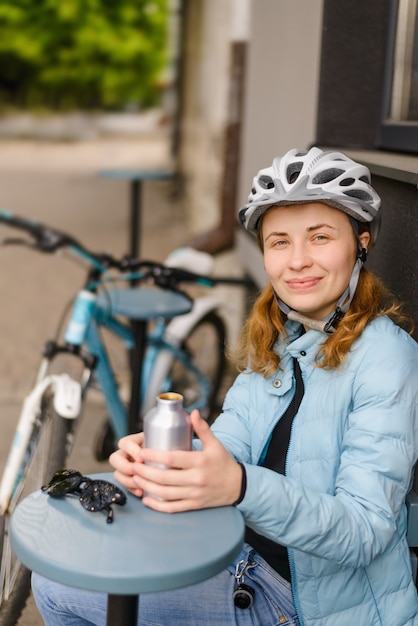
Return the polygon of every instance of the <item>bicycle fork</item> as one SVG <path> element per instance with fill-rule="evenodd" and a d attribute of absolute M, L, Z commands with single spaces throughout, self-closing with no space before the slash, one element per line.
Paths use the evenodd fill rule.
<path fill-rule="evenodd" d="M 25 455 L 41 405 L 42 397 L 48 388 L 52 388 L 54 395 L 54 408 L 61 417 L 68 419 L 75 419 L 79 416 L 81 405 L 81 385 L 66 374 L 45 377 L 39 381 L 34 388 L 25 399 L 13 440 L 0 483 L 0 515 L 4 515 L 8 508 L 20 472 L 23 464 Z"/>

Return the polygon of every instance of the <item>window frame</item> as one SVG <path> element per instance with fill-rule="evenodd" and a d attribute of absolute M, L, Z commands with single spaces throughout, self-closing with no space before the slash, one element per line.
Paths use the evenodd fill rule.
<path fill-rule="evenodd" d="M 394 120 L 390 119 L 390 115 L 392 96 L 393 75 L 398 11 L 399 0 L 391 0 L 387 41 L 385 65 L 385 73 L 383 87 L 382 109 L 380 125 L 380 132 L 379 143 L 381 148 L 394 151 L 418 153 L 418 121 L 408 121 Z"/>

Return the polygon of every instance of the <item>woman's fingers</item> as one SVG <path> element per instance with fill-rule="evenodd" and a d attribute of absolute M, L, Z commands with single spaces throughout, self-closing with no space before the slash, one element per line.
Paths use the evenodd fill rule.
<path fill-rule="evenodd" d="M 116 481 L 121 484 L 129 491 L 134 495 L 138 497 L 142 497 L 143 493 L 143 489 L 139 488 L 134 479 L 134 475 L 130 476 L 116 470 L 115 470 L 113 474 Z"/>
<path fill-rule="evenodd" d="M 135 466 L 142 463 L 140 452 L 143 444 L 143 433 L 140 433 L 132 435 L 126 436 L 119 441 L 119 449 L 110 455 L 109 461 L 114 469 L 114 478 L 121 484 L 136 496 L 141 497 L 143 492 L 138 486 L 133 479 L 136 473 Z"/>

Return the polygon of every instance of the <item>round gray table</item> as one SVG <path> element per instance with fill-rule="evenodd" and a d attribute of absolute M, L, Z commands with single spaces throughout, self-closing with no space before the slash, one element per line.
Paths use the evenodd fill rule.
<path fill-rule="evenodd" d="M 114 626 L 136 626 L 139 594 L 179 588 L 210 578 L 228 566 L 239 553 L 244 538 L 244 521 L 238 510 L 232 506 L 173 514 L 158 513 L 144 506 L 141 500 L 129 494 L 126 506 L 114 506 L 114 522 L 107 525 L 105 512 L 92 513 L 83 509 L 77 498 L 67 497 L 56 499 L 39 490 L 22 501 L 13 513 L 11 521 L 11 540 L 13 550 L 25 566 L 49 579 L 71 586 L 108 594 L 107 624 Z M 114 482 L 112 473 L 92 475 Z"/>

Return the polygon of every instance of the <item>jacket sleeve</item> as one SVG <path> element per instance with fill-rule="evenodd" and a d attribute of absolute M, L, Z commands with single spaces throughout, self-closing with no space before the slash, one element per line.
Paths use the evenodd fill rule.
<path fill-rule="evenodd" d="M 241 410 L 241 406 L 248 406 L 248 400 L 251 394 L 250 389 L 251 384 L 250 381 L 251 376 L 241 374 L 236 379 L 226 395 L 221 414 L 216 419 L 211 429 L 227 450 L 237 461 L 244 462 L 252 462 L 252 449 L 249 425 L 246 412 Z M 194 450 L 198 450 L 202 449 L 202 445 L 199 439 L 194 439 L 192 445 Z"/>
<path fill-rule="evenodd" d="M 365 566 L 386 549 L 396 533 L 401 535 L 405 530 L 405 496 L 411 486 L 413 469 L 417 455 L 417 396 L 418 348 L 410 338 L 382 336 L 382 346 L 373 345 L 373 349 L 360 350 L 358 357 L 353 359 L 354 374 L 350 410 L 345 420 L 339 448 L 335 450 L 335 477 L 333 490 L 314 488 L 315 462 L 299 463 L 299 472 L 284 476 L 252 464 L 246 464 L 247 486 L 245 497 L 238 506 L 251 528 L 277 542 L 319 557 L 353 567 Z"/>
<path fill-rule="evenodd" d="M 226 395 L 221 415 L 215 421 L 212 430 L 217 437 L 228 451 L 237 461 L 251 463 L 252 461 L 252 446 L 249 421 L 247 412 L 241 408 L 249 405 L 251 393 L 251 382 L 252 376 L 244 373 L 238 376 Z"/>

